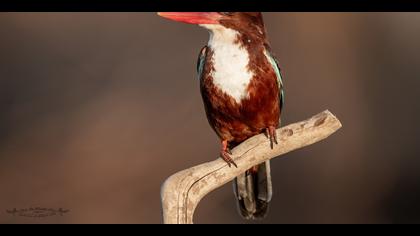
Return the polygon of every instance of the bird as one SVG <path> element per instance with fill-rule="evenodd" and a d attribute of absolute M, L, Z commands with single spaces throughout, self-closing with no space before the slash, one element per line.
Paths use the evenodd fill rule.
<path fill-rule="evenodd" d="M 271 49 L 261 12 L 158 12 L 159 16 L 175 21 L 201 26 L 209 31 L 210 35 L 208 42 L 200 51 L 197 63 L 197 70 L 200 86 L 200 90 L 208 122 L 219 138 L 221 144 L 220 157 L 226 162 L 229 167 L 237 165 L 232 158 L 231 149 L 254 135 L 264 133 L 270 141 L 271 148 L 278 143 L 276 130 L 280 125 L 282 111 L 284 104 L 284 94 L 282 74 L 279 63 Z M 269 203 L 272 198 L 272 187 L 270 161 L 266 161 L 249 169 L 234 179 L 233 184 L 234 190 L 240 215 L 246 219 L 262 219 L 267 216 Z"/>

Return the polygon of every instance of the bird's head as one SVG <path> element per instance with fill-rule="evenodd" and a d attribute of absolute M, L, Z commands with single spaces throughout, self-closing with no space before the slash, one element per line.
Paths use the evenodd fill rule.
<path fill-rule="evenodd" d="M 228 28 L 236 31 L 242 34 L 254 34 L 259 35 L 265 38 L 265 30 L 262 15 L 260 12 L 159 12 L 158 15 L 168 19 L 180 22 L 199 25 L 212 31 L 219 30 L 224 28 Z"/>

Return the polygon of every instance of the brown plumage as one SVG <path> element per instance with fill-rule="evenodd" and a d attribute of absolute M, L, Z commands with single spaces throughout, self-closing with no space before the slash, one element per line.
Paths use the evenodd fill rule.
<path fill-rule="evenodd" d="M 277 141 L 275 130 L 279 125 L 283 99 L 281 77 L 277 63 L 272 54 L 267 38 L 262 16 L 259 12 L 178 12 L 174 13 L 158 13 L 162 16 L 173 20 L 200 25 L 210 30 L 211 38 L 208 45 L 201 50 L 198 63 L 198 69 L 200 80 L 200 89 L 208 121 L 210 125 L 219 137 L 222 145 L 220 156 L 230 165 L 237 165 L 230 156 L 230 149 L 252 136 L 265 132 L 271 141 L 271 145 Z M 242 216 L 248 219 L 255 219 L 264 217 L 267 213 L 272 193 L 271 179 L 269 162 L 265 162 L 250 169 L 235 179 L 234 186 L 240 212 Z M 221 65 L 223 74 L 218 73 L 215 79 L 216 73 Z M 244 60 L 246 65 L 241 67 Z M 214 47 L 214 41 L 218 41 Z"/>
<path fill-rule="evenodd" d="M 255 76 L 251 79 L 247 89 L 249 94 L 249 98 L 243 99 L 239 105 L 232 97 L 225 93 L 215 86 L 210 71 L 214 70 L 212 60 L 212 49 L 205 47 L 206 52 L 206 62 L 200 80 L 200 88 L 208 120 L 211 126 L 222 140 L 227 140 L 233 146 L 240 143 L 248 138 L 260 133 L 270 126 L 278 127 L 279 123 L 280 113 L 279 89 L 275 72 L 269 63 L 266 58 L 250 57 L 250 64 L 249 69 L 254 72 Z"/>
<path fill-rule="evenodd" d="M 232 148 L 250 137 L 263 132 L 269 129 L 269 135 L 273 136 L 273 129 L 279 127 L 281 108 L 280 88 L 275 70 L 263 51 L 267 51 L 271 54 L 261 14 L 257 13 L 243 13 L 235 16 L 239 18 L 249 18 L 245 19 L 220 21 L 223 26 L 237 30 L 239 33 L 235 43 L 246 49 L 249 56 L 249 62 L 247 67 L 254 75 L 247 87 L 248 97 L 238 102 L 232 97 L 225 93 L 213 83 L 212 73 L 214 69 L 214 51 L 206 45 L 199 54 L 205 55 L 200 81 L 201 92 L 208 121 L 221 140 L 228 142 L 228 148 Z M 270 169 L 270 163 L 266 162 L 252 168 L 234 180 L 234 188 L 238 201 L 238 208 L 242 216 L 248 219 L 261 219 L 268 213 L 268 203 L 271 199 L 272 191 Z M 235 164 L 225 153 L 224 146 L 222 146 L 221 155 L 226 161 Z"/>

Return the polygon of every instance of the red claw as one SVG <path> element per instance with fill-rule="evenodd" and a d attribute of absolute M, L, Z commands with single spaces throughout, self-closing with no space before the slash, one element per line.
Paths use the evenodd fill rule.
<path fill-rule="evenodd" d="M 230 155 L 232 154 L 232 153 L 228 147 L 228 142 L 227 140 L 223 140 L 222 143 L 222 149 L 220 153 L 221 158 L 227 163 L 230 168 L 232 163 L 237 169 L 237 165 L 233 160 Z"/>

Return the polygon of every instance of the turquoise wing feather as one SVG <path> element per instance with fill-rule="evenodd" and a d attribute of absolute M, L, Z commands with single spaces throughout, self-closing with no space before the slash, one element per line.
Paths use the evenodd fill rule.
<path fill-rule="evenodd" d="M 198 79 L 200 79 L 202 74 L 205 63 L 207 48 L 207 46 L 205 46 L 201 49 L 197 62 L 197 67 Z"/>
<path fill-rule="evenodd" d="M 277 60 L 271 53 L 267 51 L 267 56 L 269 60 L 270 64 L 271 64 L 275 72 L 277 77 L 277 81 L 279 88 L 280 94 L 279 92 L 280 102 L 280 109 L 282 109 L 284 105 L 284 97 L 285 99 L 284 93 L 283 78 L 281 74 L 281 70 L 279 66 L 279 64 Z"/>

